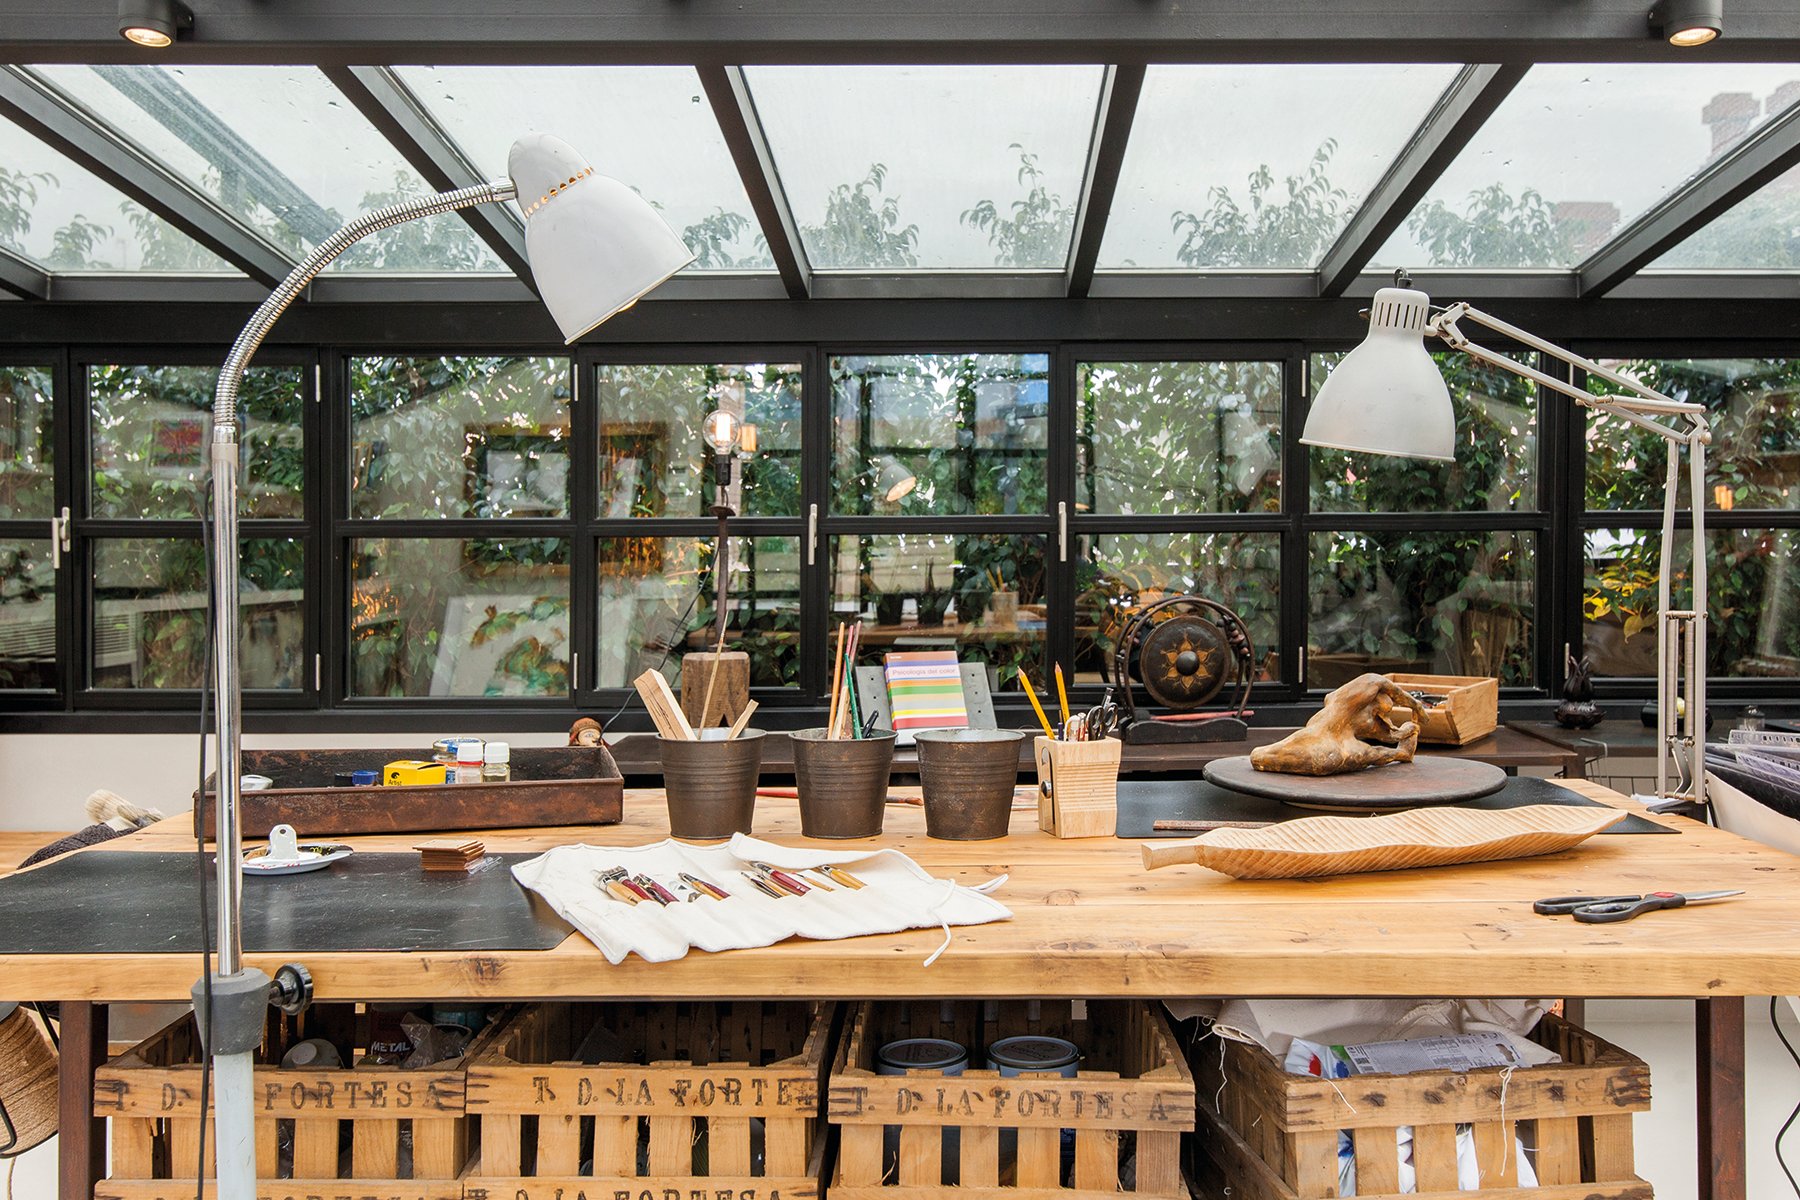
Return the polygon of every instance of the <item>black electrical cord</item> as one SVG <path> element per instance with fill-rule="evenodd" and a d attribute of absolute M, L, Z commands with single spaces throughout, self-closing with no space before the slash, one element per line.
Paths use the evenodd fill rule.
<path fill-rule="evenodd" d="M 1774 1138 L 1774 1151 L 1776 1159 L 1796 1195 L 1800 1197 L 1800 1185 L 1782 1153 L 1782 1140 L 1800 1119 L 1800 1104 L 1796 1104 Z M 1775 1033 L 1795 1065 L 1800 1069 L 1800 1055 L 1781 1028 L 1778 1018 L 1778 1007 L 1781 997 L 1770 996 L 1770 1020 Z"/>
<path fill-rule="evenodd" d="M 213 1001 L 211 986 L 212 946 L 212 923 L 208 904 L 203 822 L 196 820 L 196 855 L 197 891 L 201 933 L 202 983 L 204 1006 L 200 1086 L 200 1123 L 196 1172 L 196 1200 L 202 1200 L 205 1195 L 208 1114 L 210 1098 Z M 209 703 L 215 657 L 215 622 L 220 586 L 211 569 L 211 505 L 205 502 L 201 529 L 202 551 L 208 566 L 208 579 L 202 676 L 199 689 L 200 732 L 197 774 L 196 804 L 204 804 L 206 797 L 206 740 L 208 731 Z M 218 775 L 222 787 L 223 772 L 222 763 Z"/>
<path fill-rule="evenodd" d="M 693 596 L 676 623 L 677 636 L 684 636 L 687 628 L 687 624 L 697 605 L 701 595 L 701 588 L 697 586 Z M 635 690 L 628 691 L 625 699 L 604 727 L 608 730 L 626 712 L 637 697 Z M 676 642 L 672 639 L 665 644 L 662 656 L 655 669 L 660 674 L 671 656 Z"/>

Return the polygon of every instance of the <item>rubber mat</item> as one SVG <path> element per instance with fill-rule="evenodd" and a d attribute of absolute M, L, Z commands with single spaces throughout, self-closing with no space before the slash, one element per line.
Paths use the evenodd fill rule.
<path fill-rule="evenodd" d="M 426 874 L 416 853 L 358 853 L 321 871 L 291 876 L 246 878 L 243 887 L 244 946 L 248 952 L 305 953 L 369 950 L 442 952 L 551 949 L 573 931 L 552 909 L 515 883 L 509 867 L 531 855 L 490 855 L 465 874 Z M 98 851 L 65 855 L 34 870 L 0 878 L 0 953 L 199 953 L 201 942 L 195 854 L 189 853 Z M 216 915 L 211 854 L 205 860 L 209 912 Z"/>
<path fill-rule="evenodd" d="M 1153 830 L 1157 820 L 1217 820 L 1277 822 L 1324 814 L 1228 790 L 1202 780 L 1183 781 L 1124 779 L 1118 784 L 1117 837 L 1136 839 L 1193 837 L 1193 832 Z M 1494 810 L 1540 804 L 1586 807 L 1604 807 L 1545 778 L 1509 777 L 1499 793 L 1445 807 Z M 1606 834 L 1673 833 L 1677 831 L 1633 815 L 1602 833 Z"/>

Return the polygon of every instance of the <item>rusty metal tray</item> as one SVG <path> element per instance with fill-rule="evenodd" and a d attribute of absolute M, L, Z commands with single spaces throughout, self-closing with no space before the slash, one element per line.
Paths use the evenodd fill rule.
<path fill-rule="evenodd" d="M 511 782 L 413 786 L 332 787 L 335 773 L 378 768 L 393 760 L 429 757 L 417 748 L 243 750 L 242 771 L 271 777 L 274 788 L 242 792 L 241 819 L 245 837 L 265 837 L 273 824 L 290 823 L 306 838 L 328 835 L 465 830 L 618 823 L 622 818 L 623 777 L 607 747 L 512 747 Z M 216 818 L 215 781 L 209 777 L 205 797 L 195 796 L 196 833 L 211 838 Z"/>

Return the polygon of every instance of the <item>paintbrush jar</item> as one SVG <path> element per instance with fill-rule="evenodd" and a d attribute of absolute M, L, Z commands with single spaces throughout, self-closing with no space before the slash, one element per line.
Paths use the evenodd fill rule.
<path fill-rule="evenodd" d="M 687 740 L 659 738 L 665 790 L 672 836 L 690 840 L 724 840 L 736 833 L 751 833 L 764 736 L 763 730 L 747 729 L 734 739 Z"/>
<path fill-rule="evenodd" d="M 828 739 L 824 727 L 797 731 L 792 735 L 802 835 L 811 838 L 839 839 L 875 837 L 882 831 L 896 736 L 892 731 L 874 731 L 869 737 Z"/>
<path fill-rule="evenodd" d="M 949 840 L 988 840 L 1007 836 L 1013 797 L 1020 766 L 1020 748 L 1027 735 L 1017 730 L 983 729 L 920 730 L 916 736 L 927 836 Z"/>

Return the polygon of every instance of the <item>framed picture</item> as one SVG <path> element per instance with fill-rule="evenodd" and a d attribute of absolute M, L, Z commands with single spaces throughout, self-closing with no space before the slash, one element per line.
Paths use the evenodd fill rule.
<path fill-rule="evenodd" d="M 470 514 L 481 517 L 528 516 L 563 516 L 569 511 L 569 440 L 566 429 L 542 427 L 524 431 L 508 426 L 468 426 L 465 435 L 473 456 L 466 497 Z"/>

